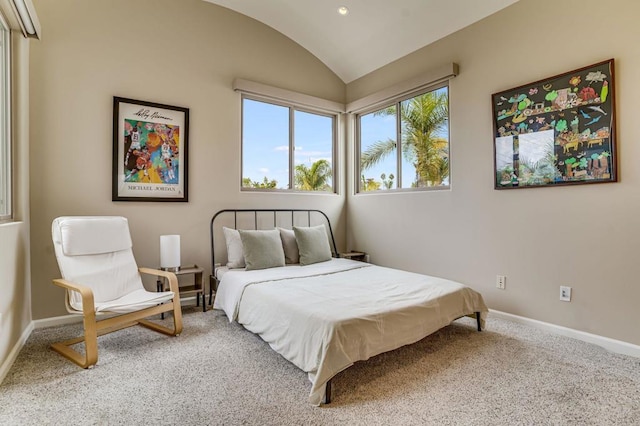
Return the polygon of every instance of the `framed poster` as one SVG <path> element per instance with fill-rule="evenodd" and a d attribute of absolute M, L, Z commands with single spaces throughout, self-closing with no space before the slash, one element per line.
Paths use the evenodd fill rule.
<path fill-rule="evenodd" d="M 113 152 L 112 201 L 163 201 L 188 202 L 187 176 L 189 109 L 185 108 L 118 97 L 114 97 L 113 122 Z"/>
<path fill-rule="evenodd" d="M 492 99 L 494 137 L 494 169 L 495 189 L 568 185 L 617 181 L 616 159 L 614 76 L 614 59 L 605 61 L 543 80 L 493 94 Z"/>

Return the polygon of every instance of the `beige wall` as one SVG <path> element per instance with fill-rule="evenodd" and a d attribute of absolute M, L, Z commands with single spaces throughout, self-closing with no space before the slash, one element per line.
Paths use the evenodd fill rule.
<path fill-rule="evenodd" d="M 33 318 L 37 319 L 65 314 L 62 291 L 52 285 L 51 280 L 59 275 L 52 247 L 50 229 L 53 218 L 62 215 L 122 215 L 129 218 L 137 261 L 140 265 L 157 266 L 159 262 L 159 235 L 169 233 L 181 234 L 183 261 L 210 268 L 209 221 L 217 210 L 225 208 L 277 207 L 320 208 L 327 212 L 337 229 L 339 245 L 344 241 L 343 195 L 284 195 L 240 193 L 240 96 L 231 89 L 233 78 L 243 78 L 339 102 L 344 102 L 345 85 L 315 57 L 286 37 L 254 20 L 200 0 L 34 0 L 43 30 L 43 39 L 31 47 L 31 128 L 32 134 L 31 169 L 33 293 Z M 113 95 L 190 108 L 189 161 L 189 203 L 111 202 L 112 115 Z"/>
<path fill-rule="evenodd" d="M 620 0 L 613 6 L 593 0 L 523 0 L 495 15 L 347 85 L 346 100 L 351 101 L 451 61 L 459 63 L 461 74 L 451 82 L 451 119 L 452 191 L 406 194 L 347 196 L 343 182 L 341 196 L 240 194 L 239 96 L 231 90 L 232 79 L 239 77 L 342 102 L 346 86 L 310 53 L 280 34 L 248 18 L 199 0 L 55 0 L 34 0 L 45 36 L 31 47 L 31 235 L 33 319 L 64 315 L 62 292 L 49 283 L 58 273 L 50 241 L 50 223 L 57 215 L 120 214 L 130 218 L 136 255 L 141 265 L 158 265 L 160 234 L 181 233 L 184 259 L 209 267 L 208 222 L 217 209 L 237 207 L 317 207 L 327 211 L 337 229 L 339 246 L 367 250 L 378 263 L 460 280 L 481 291 L 492 308 L 640 345 L 635 325 L 640 320 L 637 252 L 640 229 L 636 224 L 640 206 L 638 186 L 640 171 L 631 164 L 639 148 L 634 141 L 634 99 L 640 99 L 640 57 L 635 19 L 640 11 L 640 4 L 632 0 Z M 505 191 L 494 191 L 490 94 L 599 61 L 615 57 L 621 182 L 613 184 Z M 113 95 L 184 106 L 191 108 L 189 204 L 111 202 L 112 100 Z M 558 286 L 569 285 L 575 290 L 572 303 L 558 301 Z M 495 289 L 495 275 L 508 275 L 506 291 Z M 354 168 L 340 166 L 350 178 Z"/>
<path fill-rule="evenodd" d="M 351 101 L 453 60 L 460 65 L 460 75 L 450 82 L 451 144 L 451 191 L 423 193 L 349 196 L 347 201 L 348 247 L 369 251 L 374 262 L 462 281 L 482 292 L 490 308 L 633 343 L 639 344 L 640 263 L 637 259 L 640 248 L 640 168 L 634 164 L 640 153 L 637 137 L 637 101 L 640 97 L 640 48 L 637 18 L 640 14 L 640 2 L 633 0 L 606 2 L 595 0 L 522 0 L 500 12 L 347 85 L 347 101 Z M 614 57 L 616 61 L 617 121 L 620 183 L 503 191 L 493 190 L 493 170 L 491 94 Z M 559 302 L 559 285 L 573 286 L 573 302 Z M 495 288 L 496 274 L 508 276 L 506 291 Z"/>
<path fill-rule="evenodd" d="M 12 98 L 14 115 L 12 119 L 13 129 L 13 141 L 14 189 L 13 196 L 14 222 L 0 224 L 0 381 L 8 369 L 6 362 L 10 360 L 11 351 L 20 347 L 19 343 L 21 339 L 27 337 L 25 333 L 31 322 L 31 300 L 29 246 L 29 179 L 28 96 L 29 42 L 25 40 L 20 32 L 12 32 L 11 42 L 12 52 L 12 84 L 13 94 Z"/>

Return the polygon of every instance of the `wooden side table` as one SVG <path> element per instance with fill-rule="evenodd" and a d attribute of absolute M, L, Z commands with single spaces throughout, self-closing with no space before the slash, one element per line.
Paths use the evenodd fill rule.
<path fill-rule="evenodd" d="M 202 298 L 202 302 L 203 312 L 206 312 L 206 305 L 205 300 L 206 296 L 203 275 L 204 270 L 196 265 L 181 267 L 179 270 L 174 272 L 180 282 L 180 276 L 193 275 L 193 284 L 191 285 L 179 286 L 180 297 L 192 295 L 196 294 L 196 306 L 199 306 L 200 302 L 200 295 Z M 165 287 L 169 285 L 164 277 L 157 276 L 157 292 L 165 291 Z"/>
<path fill-rule="evenodd" d="M 355 251 L 349 251 L 351 252 L 340 253 L 340 257 L 343 258 L 351 259 L 352 260 L 366 262 L 366 259 L 367 255 L 365 252 Z"/>

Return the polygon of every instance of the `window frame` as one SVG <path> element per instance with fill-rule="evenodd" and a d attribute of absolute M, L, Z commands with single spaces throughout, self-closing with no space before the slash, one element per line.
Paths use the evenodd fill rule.
<path fill-rule="evenodd" d="M 0 92 L 0 162 L 0 172 L 2 176 L 0 183 L 0 222 L 11 221 L 13 218 L 13 169 L 12 117 L 11 104 L 11 33 L 10 28 L 2 15 L 0 13 L 0 54 L 2 57 L 0 60 L 0 85 L 2 85 Z M 2 200 L 6 201 L 3 207 Z"/>
<path fill-rule="evenodd" d="M 340 113 L 302 105 L 292 101 L 291 102 L 264 95 L 242 93 L 240 102 L 241 112 L 240 137 L 241 144 L 240 172 L 240 192 L 288 193 L 309 194 L 338 194 L 337 184 L 339 175 L 337 166 L 338 133 Z M 289 141 L 288 139 L 289 150 L 288 167 L 289 171 L 287 188 L 256 188 L 243 186 L 244 170 L 244 101 L 247 100 L 265 103 L 281 107 L 288 108 L 289 112 L 288 116 L 289 122 L 288 130 L 289 132 Z M 295 115 L 296 111 L 317 115 L 330 118 L 332 122 L 331 163 L 332 180 L 331 190 L 323 191 L 315 191 L 296 189 L 295 186 Z"/>
<path fill-rule="evenodd" d="M 400 106 L 402 102 L 443 88 L 447 88 L 447 106 L 448 110 L 447 127 L 447 155 L 450 160 L 451 148 L 450 126 L 451 118 L 450 109 L 451 101 L 449 79 L 445 79 L 426 86 L 421 86 L 409 91 L 390 98 L 381 103 L 376 103 L 373 105 L 363 108 L 354 113 L 355 135 L 355 149 L 354 156 L 355 162 L 354 191 L 354 195 L 364 195 L 398 193 L 433 191 L 451 190 L 451 165 L 449 172 L 449 180 L 447 185 L 432 186 L 428 187 L 404 188 L 401 187 L 403 174 L 402 165 L 402 121 L 400 115 Z M 362 191 L 361 178 L 362 173 L 361 166 L 361 117 L 389 107 L 396 106 L 396 167 L 397 174 L 396 187 L 391 189 L 382 189 L 371 191 Z"/>

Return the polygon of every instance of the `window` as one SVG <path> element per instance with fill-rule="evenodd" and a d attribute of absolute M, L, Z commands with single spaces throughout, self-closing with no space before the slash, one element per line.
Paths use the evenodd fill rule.
<path fill-rule="evenodd" d="M 241 186 L 243 190 L 282 190 L 335 192 L 333 184 L 335 180 L 334 161 L 334 148 L 336 144 L 336 127 L 337 115 L 320 112 L 281 102 L 253 98 L 243 94 L 242 101 L 242 179 Z"/>
<path fill-rule="evenodd" d="M 10 124 L 11 120 L 10 109 L 10 76 L 9 46 L 10 40 L 8 27 L 0 15 L 0 220 L 12 219 L 12 206 L 11 202 L 12 190 L 11 130 Z"/>
<path fill-rule="evenodd" d="M 392 100 L 384 106 L 371 111 L 365 111 L 356 115 L 358 144 L 358 193 L 391 190 L 412 190 L 449 188 L 449 124 L 448 85 L 444 84 L 430 89 Z"/>

